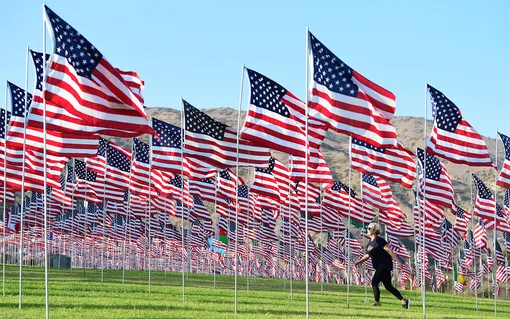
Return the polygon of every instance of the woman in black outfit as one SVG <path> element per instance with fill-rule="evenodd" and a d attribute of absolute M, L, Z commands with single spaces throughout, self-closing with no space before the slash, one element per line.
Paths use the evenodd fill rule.
<path fill-rule="evenodd" d="M 401 266 L 401 262 L 397 257 L 390 249 L 385 239 L 379 237 L 380 231 L 379 225 L 375 223 L 371 223 L 368 227 L 368 233 L 370 237 L 370 241 L 367 245 L 367 252 L 356 264 L 356 266 L 370 258 L 372 259 L 373 268 L 376 270 L 372 279 L 372 285 L 375 301 L 374 306 L 380 306 L 380 296 L 379 283 L 382 282 L 385 288 L 401 301 L 403 308 L 408 309 L 410 303 L 408 299 L 403 298 L 399 291 L 391 285 L 391 272 L 393 267 L 392 258 L 396 261 L 399 266 Z"/>

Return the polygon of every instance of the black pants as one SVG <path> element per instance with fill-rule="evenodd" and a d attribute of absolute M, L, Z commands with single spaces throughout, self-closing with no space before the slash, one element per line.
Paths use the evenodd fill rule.
<path fill-rule="evenodd" d="M 380 298 L 380 294 L 379 283 L 382 282 L 386 290 L 392 293 L 398 300 L 402 300 L 403 298 L 399 291 L 394 287 L 392 286 L 391 281 L 391 270 L 385 267 L 380 267 L 376 269 L 376 270 L 374 275 L 372 279 L 372 286 L 374 297 L 376 302 L 379 302 Z"/>

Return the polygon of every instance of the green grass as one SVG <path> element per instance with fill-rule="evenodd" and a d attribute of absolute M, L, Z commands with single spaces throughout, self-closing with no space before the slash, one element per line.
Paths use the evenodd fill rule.
<path fill-rule="evenodd" d="M 253 318 L 305 318 L 305 282 L 294 282 L 293 300 L 290 300 L 289 283 L 279 279 L 250 278 L 250 291 L 247 291 L 247 277 L 238 277 L 238 314 L 234 316 L 234 277 L 216 276 L 216 288 L 213 287 L 213 276 L 209 275 L 190 274 L 185 283 L 185 302 L 182 301 L 181 273 L 152 272 L 152 291 L 148 294 L 148 273 L 140 271 L 126 271 L 126 285 L 122 286 L 122 271 L 105 271 L 105 283 L 100 282 L 101 274 L 100 270 L 85 270 L 81 269 L 65 270 L 52 269 L 49 276 L 50 288 L 50 314 L 52 318 Z M 370 288 L 368 292 L 368 303 L 364 302 L 364 287 L 351 287 L 350 308 L 347 307 L 346 286 L 324 284 L 324 292 L 321 293 L 320 284 L 310 282 L 310 318 L 422 318 L 421 294 L 416 291 L 403 291 L 404 296 L 411 298 L 412 306 L 409 311 L 402 309 L 399 302 L 384 289 L 381 297 L 382 307 L 373 309 Z M 23 273 L 23 309 L 18 311 L 18 267 L 8 266 L 7 272 L 6 296 L 0 296 L 0 318 L 44 318 L 44 268 L 25 267 Z M 427 318 L 484 318 L 493 317 L 493 299 L 479 299 L 479 311 L 475 312 L 475 299 L 436 293 L 427 293 Z M 510 318 L 510 301 L 498 301 L 498 318 Z"/>

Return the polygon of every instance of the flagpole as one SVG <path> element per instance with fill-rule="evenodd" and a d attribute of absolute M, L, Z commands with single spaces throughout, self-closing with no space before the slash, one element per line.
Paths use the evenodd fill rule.
<path fill-rule="evenodd" d="M 289 179 L 288 183 L 289 189 L 288 197 L 289 201 L 289 206 L 288 210 L 289 214 L 289 274 L 290 300 L 293 300 L 293 281 L 292 283 L 293 275 L 293 261 L 292 238 L 292 216 L 291 212 L 292 206 L 292 196 L 291 198 L 292 191 L 291 180 L 293 165 L 293 159 L 292 155 L 289 155 Z"/>
<path fill-rule="evenodd" d="M 427 82 L 425 85 L 424 111 L 424 153 L 423 178 L 423 218 L 422 225 L 420 225 L 420 230 L 422 238 L 422 267 L 423 267 L 421 275 L 422 291 L 422 297 L 423 317 L 426 318 L 426 312 L 425 277 L 426 251 L 425 234 L 426 212 L 426 187 L 427 149 L 427 142 L 426 138 L 427 134 L 427 95 L 428 97 Z M 420 196 L 418 191 L 418 204 L 419 202 L 419 196 Z"/>
<path fill-rule="evenodd" d="M 220 172 L 216 171 L 215 178 L 215 194 L 214 201 L 215 213 L 218 213 L 216 212 L 217 206 L 217 199 L 218 185 L 219 173 Z M 215 237 L 217 241 L 214 246 L 217 251 L 218 255 L 219 254 L 219 250 L 216 246 L 219 240 L 219 236 L 218 234 L 219 230 L 218 223 L 217 221 L 215 228 L 215 232 L 214 237 Z M 213 287 L 216 288 L 216 259 L 213 259 Z M 213 253 L 217 253 L 214 250 L 213 251 Z"/>
<path fill-rule="evenodd" d="M 470 189 L 471 203 L 473 203 L 473 211 L 470 219 L 471 227 L 473 230 L 474 228 L 474 207 L 473 194 L 472 183 L 471 178 L 469 182 L 470 186 Z M 475 311 L 478 311 L 478 294 L 477 287 L 475 284 Z M 474 270 L 475 276 L 476 274 L 476 262 L 473 262 Z M 467 238 L 469 234 L 469 233 L 469 226 L 466 235 Z M 475 259 L 475 256 L 473 256 L 473 259 Z M 457 266 L 460 267 L 460 265 Z"/>
<path fill-rule="evenodd" d="M 362 204 L 362 212 L 363 224 L 362 229 L 365 230 L 364 210 L 364 205 L 365 203 L 363 199 L 363 174 L 364 173 L 360 172 L 360 189 Z M 367 285 L 366 272 L 363 265 L 361 268 L 363 272 L 364 290 L 365 290 L 364 295 L 364 302 L 368 304 L 368 300 Z M 380 211 L 378 208 L 378 212 L 380 216 Z"/>
<path fill-rule="evenodd" d="M 185 276 L 184 271 L 185 273 L 184 256 L 184 181 L 182 185 L 181 196 L 181 210 L 182 208 L 181 215 L 181 261 L 182 283 L 182 301 L 185 302 Z M 182 129 L 181 134 L 181 157 L 182 161 L 181 170 L 181 176 L 184 176 L 184 157 L 185 137 L 185 133 L 186 129 L 185 122 L 184 101 L 181 95 L 181 125 Z"/>
<path fill-rule="evenodd" d="M 4 182 L 3 191 L 4 191 L 3 196 L 3 225 L 4 223 L 3 232 L 3 243 L 2 241 L 3 249 L 2 251 L 3 255 L 3 296 L 5 296 L 6 292 L 6 256 L 5 251 L 6 243 L 5 245 L 6 229 L 7 225 L 6 220 L 6 193 L 7 189 L 6 172 L 6 163 L 7 141 L 7 131 L 8 127 L 7 118 L 7 98 L 8 86 L 6 82 L 5 101 L 5 115 L 4 130 L 5 134 L 4 139 L 4 160 L 3 171 L 4 169 L 3 178 Z"/>
<path fill-rule="evenodd" d="M 151 294 L 151 273 L 152 263 L 151 265 L 152 259 L 151 249 L 152 239 L 151 210 L 152 180 L 152 148 L 153 136 L 151 133 L 149 136 L 149 181 L 148 208 L 149 233 L 149 238 L 148 257 L 149 255 L 148 263 L 149 271 L 148 276 L 149 274 L 148 283 L 148 293 Z M 184 178 L 182 185 L 184 190 Z M 150 119 L 149 122 L 153 122 Z"/>
<path fill-rule="evenodd" d="M 494 316 L 498 315 L 497 314 L 497 285 L 496 275 L 497 255 L 496 251 L 497 233 L 497 216 L 498 212 L 497 207 L 497 193 L 498 187 L 497 183 L 498 173 L 498 135 L 499 133 L 497 128 L 496 131 L 496 136 L 495 140 L 496 146 L 495 145 L 496 150 L 495 163 L 496 167 L 495 174 L 495 189 L 494 198 L 495 204 L 494 225 L 494 229 L 493 242 L 494 252 L 493 275 L 493 280 L 494 302 Z"/>
<path fill-rule="evenodd" d="M 309 269 L 308 265 L 309 261 L 308 240 L 308 173 L 308 169 L 309 161 L 308 157 L 309 153 L 308 129 L 308 116 L 309 112 L 308 107 L 309 96 L 308 98 L 309 72 L 309 53 L 310 49 L 309 44 L 309 30 L 306 26 L 306 48 L 305 63 L 306 67 L 305 86 L 306 93 L 305 106 L 305 169 L 305 242 L 305 276 L 306 284 L 305 282 L 306 306 L 306 319 L 310 318 L 309 317 Z"/>
<path fill-rule="evenodd" d="M 350 308 L 350 280 L 351 282 L 350 269 L 351 255 L 350 234 L 349 230 L 351 221 L 351 189 L 352 161 L 352 137 L 349 137 L 349 174 L 348 181 L 349 185 L 348 194 L 349 201 L 348 218 L 348 222 L 346 226 L 347 253 L 347 259 L 346 263 L 347 273 L 347 308 Z"/>
<path fill-rule="evenodd" d="M 237 313 L 237 309 L 238 297 L 237 292 L 238 284 L 237 280 L 238 266 L 238 239 L 239 225 L 238 221 L 239 215 L 238 191 L 239 187 L 239 146 L 241 123 L 241 115 L 242 99 L 244 79 L 245 70 L 245 66 L 243 63 L 242 68 L 242 73 L 240 89 L 239 107 L 238 114 L 238 123 L 236 131 L 237 138 L 236 165 L 235 193 L 236 191 L 235 204 L 236 215 L 235 220 L 236 220 L 235 239 L 234 267 L 235 294 L 234 295 L 234 313 Z"/>
<path fill-rule="evenodd" d="M 322 182 L 320 185 L 319 199 L 320 203 L 319 202 L 320 216 L 320 231 L 321 237 L 320 235 L 321 245 L 321 265 L 320 269 L 321 273 L 321 294 L 323 294 L 324 272 L 324 253 L 323 255 L 324 249 L 323 236 L 322 231 L 323 233 L 323 217 L 322 200 L 320 197 L 322 194 L 323 189 L 322 186 Z"/>
<path fill-rule="evenodd" d="M 105 236 L 106 210 L 107 206 L 106 193 L 106 188 L 107 170 L 108 164 L 107 166 L 108 154 L 107 147 L 106 145 L 105 154 L 105 167 L 104 176 L 103 195 L 103 199 L 104 203 L 103 210 L 103 220 L 102 231 L 101 252 L 101 282 L 104 282 L 104 256 Z"/>
<path fill-rule="evenodd" d="M 45 256 L 44 260 L 45 264 L 45 298 L 46 314 L 46 318 L 49 318 L 49 302 L 48 271 L 48 241 L 47 200 L 47 151 L 46 120 L 46 99 L 45 95 L 46 85 L 46 68 L 45 64 L 46 38 L 46 27 L 45 20 L 43 17 L 43 56 L 42 60 L 43 68 L 43 80 L 42 84 L 43 98 L 43 103 L 44 107 L 43 112 L 43 120 L 44 118 L 43 127 L 43 155 L 44 161 L 43 165 L 44 173 L 43 171 L 44 185 L 43 205 L 44 217 L 44 250 Z M 43 13 L 45 6 L 43 3 Z"/>
<path fill-rule="evenodd" d="M 126 252 L 128 236 L 128 231 L 130 223 L 131 223 L 130 218 L 130 214 L 131 206 L 130 208 L 131 200 L 130 186 L 131 184 L 131 170 L 135 154 L 134 141 L 135 140 L 131 139 L 132 143 L 131 152 L 130 171 L 128 183 L 127 196 L 127 201 L 126 206 L 127 212 L 124 230 L 123 256 L 122 279 L 122 285 L 124 288 L 125 280 L 126 257 Z M 108 149 L 109 145 L 107 145 L 107 151 L 108 153 Z"/>

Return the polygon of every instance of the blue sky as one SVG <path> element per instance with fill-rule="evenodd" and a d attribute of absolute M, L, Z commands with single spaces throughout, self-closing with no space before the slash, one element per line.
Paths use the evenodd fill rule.
<path fill-rule="evenodd" d="M 300 97 L 305 97 L 305 30 L 306 26 L 341 59 L 366 77 L 395 93 L 397 98 L 397 115 L 424 116 L 424 89 L 426 81 L 442 91 L 460 107 L 465 117 L 481 134 L 494 137 L 498 128 L 502 133 L 510 134 L 506 119 L 510 117 L 510 107 L 505 98 L 509 81 L 510 22 L 507 17 L 510 10 L 510 1 L 426 1 L 258 1 L 254 2 L 238 1 L 72 1 L 50 0 L 45 3 L 93 43 L 113 65 L 122 69 L 137 71 L 147 84 L 143 93 L 148 106 L 179 108 L 181 96 L 199 108 L 222 107 L 238 107 L 242 64 L 270 77 Z M 0 54 L 0 81 L 10 80 L 20 86 L 24 85 L 25 53 L 27 44 L 35 50 L 42 50 L 42 1 L 5 1 L 0 14 L 0 38 L 3 44 Z M 2 83 L 0 94 L 4 95 L 5 87 Z"/>

